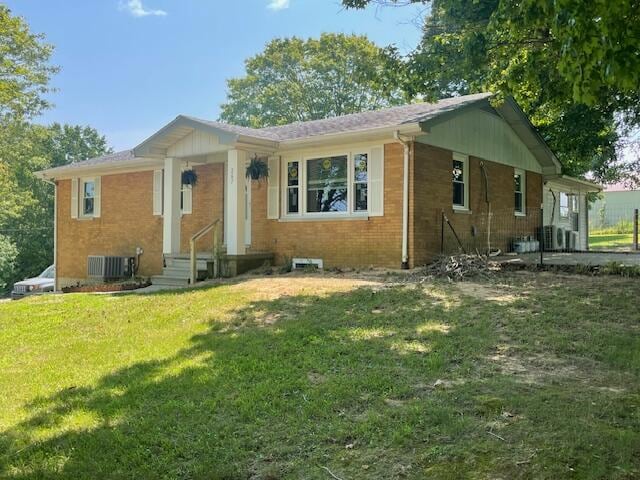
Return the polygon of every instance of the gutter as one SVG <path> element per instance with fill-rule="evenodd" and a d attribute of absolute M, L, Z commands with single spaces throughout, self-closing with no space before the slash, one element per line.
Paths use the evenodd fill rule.
<path fill-rule="evenodd" d="M 331 141 L 340 142 L 351 142 L 355 141 L 360 142 L 368 141 L 378 137 L 388 137 L 389 133 L 395 136 L 398 133 L 409 135 L 424 133 L 419 123 L 410 123 L 410 124 L 390 126 L 375 128 L 365 128 L 351 131 L 317 135 L 290 140 L 283 140 L 279 141 L 279 151 L 283 151 L 315 146 L 319 143 L 323 143 Z"/>
<path fill-rule="evenodd" d="M 394 139 L 398 142 L 403 145 L 403 187 L 402 210 L 402 258 L 401 269 L 409 269 L 408 254 L 408 240 L 409 196 L 409 151 L 410 145 L 409 141 L 402 139 L 399 130 L 394 131 Z"/>
<path fill-rule="evenodd" d="M 603 190 L 603 186 L 590 181 L 562 174 L 556 175 L 545 175 L 544 178 L 545 183 L 548 182 L 555 182 L 561 184 L 568 185 L 566 184 L 579 185 L 580 187 L 584 187 L 585 191 L 592 192 L 598 192 Z"/>
<path fill-rule="evenodd" d="M 43 176 L 39 176 L 40 180 L 54 186 L 54 230 L 53 234 L 54 238 L 53 258 L 54 270 L 54 292 L 59 291 L 58 284 L 57 252 L 57 214 L 58 194 L 57 183 L 48 179 Z"/>

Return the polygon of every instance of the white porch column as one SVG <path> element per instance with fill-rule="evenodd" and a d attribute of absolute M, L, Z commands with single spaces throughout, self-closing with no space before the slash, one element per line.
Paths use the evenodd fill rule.
<path fill-rule="evenodd" d="M 225 191 L 226 195 L 225 209 L 226 215 L 224 228 L 226 233 L 227 254 L 232 255 L 241 255 L 245 253 L 245 238 L 244 234 L 245 222 L 245 180 L 247 152 L 234 149 L 228 151 L 226 167 Z"/>
<path fill-rule="evenodd" d="M 175 254 L 180 253 L 180 233 L 181 213 L 180 209 L 181 181 L 181 163 L 180 159 L 174 158 L 165 158 L 164 171 L 163 230 L 163 254 Z"/>

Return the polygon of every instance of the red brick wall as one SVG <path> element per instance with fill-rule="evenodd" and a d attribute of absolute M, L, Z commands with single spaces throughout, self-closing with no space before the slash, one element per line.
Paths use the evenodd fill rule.
<path fill-rule="evenodd" d="M 412 233 L 410 237 L 410 255 L 412 259 L 412 265 L 424 264 L 440 251 L 441 237 L 441 213 L 443 209 L 467 250 L 485 249 L 487 244 L 486 238 L 488 205 L 485 201 L 485 189 L 480 164 L 482 160 L 475 157 L 469 157 L 469 203 L 470 213 L 455 213 L 452 207 L 452 152 L 447 150 L 423 144 L 415 143 L 412 163 L 414 180 L 411 198 L 412 207 L 411 211 Z M 542 182 L 541 175 L 531 171 L 526 171 L 526 197 L 527 217 L 517 217 L 514 213 L 514 168 L 509 166 L 484 160 L 489 182 L 490 197 L 492 214 L 492 246 L 508 252 L 513 237 L 523 235 L 534 235 L 539 224 L 539 208 L 542 196 Z M 445 249 L 449 251 L 457 250 L 457 244 L 448 226 L 445 229 Z M 472 226 L 476 228 L 477 236 L 472 236 Z"/>
<path fill-rule="evenodd" d="M 398 142 L 385 145 L 384 216 L 365 220 L 281 221 L 267 219 L 267 185 L 263 182 L 252 182 L 252 243 L 249 252 L 275 252 L 277 263 L 282 263 L 286 257 L 302 257 L 323 258 L 327 267 L 338 266 L 365 267 L 370 265 L 399 268 L 401 261 L 402 227 L 402 178 L 403 148 Z M 80 221 L 70 218 L 70 180 L 58 181 L 58 274 L 60 278 L 73 280 L 85 278 L 87 255 L 134 255 L 136 245 L 144 249 L 139 273 L 144 277 L 160 273 L 162 268 L 162 217 L 152 215 L 152 171 L 102 176 L 101 218 Z M 441 213 L 443 209 L 462 238 L 472 246 L 486 246 L 486 223 L 487 211 L 479 159 L 471 157 L 469 168 L 469 193 L 471 214 L 454 213 L 452 207 L 451 165 L 453 152 L 417 143 L 411 147 L 410 175 L 409 257 L 411 266 L 424 264 L 440 251 Z M 490 181 L 492 208 L 494 214 L 493 245 L 506 250 L 514 233 L 535 233 L 536 215 L 541 199 L 541 176 L 527 171 L 527 206 L 532 209 L 527 219 L 513 216 L 513 167 L 485 161 Z M 199 181 L 193 191 L 193 213 L 182 217 L 181 232 L 182 251 L 187 253 L 189 236 L 216 218 L 223 218 L 224 171 L 222 164 L 195 166 Z M 198 243 L 198 251 L 211 248 L 211 237 L 207 236 Z M 471 237 L 471 227 L 476 226 L 478 237 Z M 447 247 L 451 246 L 451 235 L 447 232 Z"/>
<path fill-rule="evenodd" d="M 224 171 L 224 165 L 220 163 L 194 166 L 194 170 L 198 176 L 198 181 L 192 192 L 192 214 L 182 215 L 181 230 L 181 251 L 186 253 L 190 251 L 189 241 L 191 236 L 214 220 L 219 219 L 223 223 Z M 196 246 L 197 251 L 211 251 L 213 246 L 213 232 L 199 239 Z"/>
<path fill-rule="evenodd" d="M 364 267 L 371 265 L 398 268 L 401 261 L 402 181 L 402 166 L 403 150 L 400 144 L 393 143 L 385 145 L 384 200 L 384 217 L 371 217 L 367 220 L 288 221 L 266 220 L 266 185 L 254 182 L 252 193 L 252 251 L 267 251 L 274 252 L 278 263 L 283 262 L 285 257 L 323 258 L 326 267 L 337 266 Z"/>
<path fill-rule="evenodd" d="M 149 171 L 101 176 L 101 217 L 89 219 L 72 219 L 70 215 L 71 180 L 62 180 L 58 182 L 57 223 L 57 273 L 61 286 L 87 277 L 87 255 L 111 255 L 134 256 L 137 245 L 144 249 L 144 253 L 141 257 L 140 274 L 146 276 L 159 273 L 162 268 L 162 217 L 153 215 L 152 202 L 153 173 Z"/>
<path fill-rule="evenodd" d="M 58 181 L 58 194 L 57 213 L 58 217 L 57 240 L 57 273 L 62 286 L 86 278 L 88 255 L 100 255 L 134 256 L 137 245 L 144 249 L 138 274 L 142 276 L 151 276 L 162 272 L 162 239 L 163 217 L 153 215 L 153 171 L 137 172 L 101 176 L 101 217 L 91 219 L 72 219 L 70 215 L 70 194 L 71 180 Z M 198 183 L 193 189 L 192 214 L 183 215 L 181 223 L 181 247 L 183 252 L 189 252 L 189 237 L 216 218 L 223 219 L 223 164 L 218 164 L 194 166 L 198 176 Z M 198 242 L 198 251 L 204 251 L 212 247 L 212 236 L 207 235 Z"/>

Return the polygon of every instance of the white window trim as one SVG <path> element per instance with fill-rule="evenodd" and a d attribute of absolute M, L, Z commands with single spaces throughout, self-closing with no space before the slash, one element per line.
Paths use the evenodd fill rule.
<path fill-rule="evenodd" d="M 521 212 L 516 210 L 514 205 L 514 215 L 520 217 L 526 217 L 527 213 L 526 202 L 526 171 L 522 169 L 514 168 L 514 175 L 520 175 L 521 179 L 522 208 Z M 514 197 L 515 195 L 515 187 L 514 189 Z"/>
<path fill-rule="evenodd" d="M 283 159 L 280 168 L 282 181 L 281 186 L 281 197 L 283 201 L 281 207 L 281 221 L 305 220 L 365 219 L 369 219 L 370 197 L 371 186 L 369 173 L 372 146 L 359 149 L 332 151 L 320 151 L 305 155 L 293 156 Z M 307 212 L 307 161 L 319 158 L 347 156 L 347 212 Z M 354 199 L 355 192 L 354 177 L 354 158 L 356 154 L 366 154 L 368 162 L 367 169 L 367 210 L 356 211 Z M 299 213 L 288 213 L 288 163 L 298 161 L 299 177 L 298 199 Z"/>
<path fill-rule="evenodd" d="M 453 160 L 461 161 L 463 163 L 464 195 L 464 205 L 458 205 L 454 204 L 452 199 L 452 206 L 453 210 L 464 211 L 469 211 L 469 181 L 470 183 L 469 174 L 469 156 L 457 152 L 453 152 L 452 160 L 450 166 L 452 169 Z M 453 185 L 453 179 L 452 182 Z"/>
<path fill-rule="evenodd" d="M 95 214 L 95 204 L 96 200 L 95 193 L 95 187 L 96 177 L 82 177 L 79 179 L 78 206 L 78 218 L 83 219 L 93 219 Z M 84 211 L 84 199 L 85 201 L 84 190 L 85 184 L 91 182 L 94 184 L 94 206 L 92 214 L 86 214 Z"/>

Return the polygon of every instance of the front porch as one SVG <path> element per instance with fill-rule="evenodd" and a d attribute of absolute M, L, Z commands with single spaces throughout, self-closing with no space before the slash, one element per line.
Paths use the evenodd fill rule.
<path fill-rule="evenodd" d="M 275 151 L 271 142 L 249 145 L 241 141 L 241 135 L 233 135 L 212 125 L 184 117 L 179 117 L 133 150 L 137 156 L 156 157 L 163 168 L 154 171 L 154 211 L 162 215 L 162 235 L 163 273 L 152 278 L 154 283 L 178 286 L 217 276 L 232 276 L 273 261 L 273 253 L 258 251 L 252 247 L 252 181 L 246 178 L 246 168 L 252 156 L 267 157 Z M 184 185 L 182 179 L 184 170 L 193 170 L 197 178 L 194 185 Z"/>
<path fill-rule="evenodd" d="M 230 255 L 222 252 L 217 260 L 214 254 L 210 252 L 197 252 L 196 257 L 196 264 L 195 271 L 196 281 L 201 281 L 209 278 L 224 277 L 233 277 L 267 264 L 272 264 L 274 256 L 272 253 L 246 253 L 242 255 Z M 164 255 L 165 266 L 161 275 L 154 276 L 150 279 L 154 285 L 179 286 L 188 286 L 191 282 L 191 258 L 190 253 Z"/>

